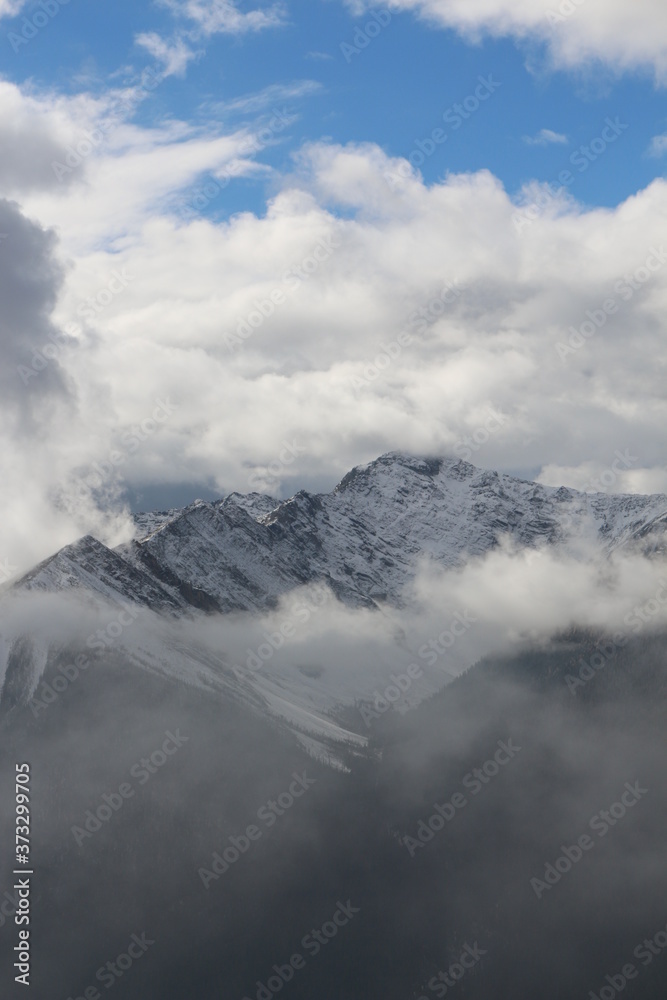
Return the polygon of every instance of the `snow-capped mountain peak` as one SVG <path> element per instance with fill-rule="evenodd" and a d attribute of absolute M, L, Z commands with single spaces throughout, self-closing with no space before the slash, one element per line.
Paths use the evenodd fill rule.
<path fill-rule="evenodd" d="M 197 500 L 183 509 L 135 515 L 136 540 L 112 550 L 89 536 L 69 545 L 16 582 L 15 587 L 30 590 L 88 589 L 105 597 L 136 601 L 161 610 L 250 611 L 272 607 L 280 595 L 304 583 L 326 582 L 345 603 L 371 605 L 381 599 L 396 603 L 413 577 L 418 557 L 427 554 L 444 568 L 459 565 L 471 556 L 483 556 L 507 536 L 518 546 L 565 545 L 574 537 L 585 535 L 607 550 L 635 541 L 660 543 L 667 520 L 667 496 L 584 494 L 564 487 L 552 488 L 479 468 L 453 457 L 417 457 L 393 451 L 348 472 L 330 494 L 299 492 L 284 502 L 262 494 L 233 493 L 216 502 Z"/>

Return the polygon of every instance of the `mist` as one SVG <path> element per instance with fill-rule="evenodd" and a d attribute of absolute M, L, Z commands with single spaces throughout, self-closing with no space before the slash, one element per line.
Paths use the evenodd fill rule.
<path fill-rule="evenodd" d="M 203 616 L 177 622 L 142 609 L 118 632 L 119 607 L 93 606 L 75 597 L 28 595 L 7 603 L 2 623 L 8 666 L 2 693 L 2 827 L 8 831 L 14 761 L 31 761 L 34 800 L 34 982 L 39 995 L 76 999 L 88 989 L 123 996 L 264 998 L 282 980 L 285 996 L 467 997 L 595 995 L 630 962 L 638 973 L 624 988 L 624 996 L 662 997 L 665 961 L 639 945 L 665 928 L 663 837 L 667 808 L 663 786 L 665 669 L 661 615 L 645 602 L 660 589 L 658 569 L 635 557 L 613 560 L 605 569 L 503 549 L 459 572 L 436 574 L 426 567 L 401 608 L 346 608 L 324 587 L 299 588 L 267 616 Z M 308 751 L 313 738 L 283 712 L 267 712 L 263 696 L 274 689 L 329 721 L 328 698 L 353 679 L 366 685 L 367 698 L 352 697 L 340 724 L 369 742 L 338 750 L 337 767 Z M 575 690 L 567 681 L 594 657 L 603 637 L 640 598 L 647 620 L 641 630 L 626 622 L 626 640 Z M 399 701 L 377 701 L 412 662 L 423 670 Z M 428 642 L 474 619 L 432 666 Z M 131 935 L 152 942 L 120 977 L 105 965 L 139 947 Z M 1 906 L 0 949 L 5 963 L 13 946 L 14 926 Z M 278 634 L 286 640 L 254 670 L 245 660 Z M 91 662 L 72 680 L 62 671 L 83 649 Z M 0 891 L 10 910 L 13 880 L 5 859 Z M 341 903 L 353 913 L 340 927 L 332 921 Z M 322 927 L 339 929 L 315 949 Z M 601 810 L 613 819 L 602 837 Z M 289 620 L 296 631 L 286 639 L 280 628 Z M 43 696 L 46 683 L 58 694 L 52 702 Z"/>

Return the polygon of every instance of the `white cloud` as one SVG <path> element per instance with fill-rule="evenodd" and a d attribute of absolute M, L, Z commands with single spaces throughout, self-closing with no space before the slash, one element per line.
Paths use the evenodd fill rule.
<path fill-rule="evenodd" d="M 170 9 L 175 15 L 190 20 L 201 35 L 207 37 L 218 33 L 233 34 L 242 34 L 281 26 L 285 20 L 285 11 L 282 4 L 275 3 L 265 8 L 242 12 L 233 0 L 162 0 L 162 5 Z"/>
<path fill-rule="evenodd" d="M 654 632 L 667 624 L 667 606 L 664 602 L 664 568 L 660 562 L 625 553 L 603 558 L 595 546 L 581 551 L 578 556 L 559 554 L 549 548 L 516 550 L 510 544 L 502 544 L 482 559 L 472 559 L 459 571 L 446 571 L 425 562 L 414 584 L 414 601 L 403 625 L 412 648 L 423 635 L 436 636 L 446 608 L 464 610 L 476 620 L 465 638 L 466 652 L 472 662 L 490 653 L 515 650 L 517 645 L 538 643 L 574 627 L 587 628 L 595 634 L 621 632 L 627 637 Z M 643 617 L 633 612 L 644 609 Z"/>
<path fill-rule="evenodd" d="M 529 145 L 545 146 L 552 144 L 567 144 L 569 138 L 564 134 L 555 132 L 547 128 L 543 128 L 534 136 L 524 136 L 524 142 Z"/>
<path fill-rule="evenodd" d="M 157 62 L 162 64 L 164 76 L 183 76 L 189 63 L 196 56 L 193 51 L 180 37 L 168 43 L 155 32 L 139 34 L 135 39 L 136 44 L 146 49 Z"/>
<path fill-rule="evenodd" d="M 0 540 L 0 562 L 21 569 L 80 532 L 80 525 L 54 503 L 53 489 L 70 475 L 96 437 L 95 425 L 108 413 L 101 386 L 95 412 L 84 417 L 87 404 L 79 386 L 60 361 L 68 351 L 77 347 L 76 339 L 56 326 L 50 319 L 66 271 L 56 256 L 56 236 L 26 219 L 15 203 L 0 199 L 0 225 L 4 238 L 0 246 L 3 312 L 0 327 L 0 344 L 3 406 L 0 422 L 3 462 L 0 493 L 4 524 Z M 81 503 L 85 523 L 113 536 L 124 518 L 115 511 L 109 519 L 96 512 L 94 502 Z"/>
<path fill-rule="evenodd" d="M 64 182 L 59 181 L 52 167 L 52 162 L 67 156 L 67 147 L 82 138 L 87 129 L 92 128 L 105 117 L 115 98 L 111 93 L 102 99 L 81 95 L 69 98 L 47 93 L 25 93 L 15 84 L 0 79 L 0 185 L 5 195 L 12 196 L 35 190 L 64 189 L 73 178 L 68 175 Z"/>
<path fill-rule="evenodd" d="M 0 0 L 0 17 L 9 17 L 14 16 L 19 13 L 22 8 L 26 5 L 27 0 Z"/>
<path fill-rule="evenodd" d="M 205 173 L 220 174 L 226 167 L 237 177 L 256 169 L 251 157 L 261 146 L 252 127 L 239 128 L 227 134 L 218 123 L 199 128 L 173 120 L 150 128 L 138 127 L 130 121 L 137 105 L 165 77 L 150 78 L 150 91 L 137 87 L 107 94 L 102 100 L 83 95 L 70 99 L 47 93 L 36 96 L 25 95 L 15 85 L 0 81 L 0 138 L 4 139 L 0 165 L 0 177 L 5 193 L 24 203 L 29 197 L 32 214 L 62 232 L 69 252 L 105 243 L 137 229 L 167 201 L 172 202 Z"/>
<path fill-rule="evenodd" d="M 264 9 L 257 9 L 242 13 L 234 0 L 157 0 L 161 5 L 169 9 L 186 27 L 180 29 L 176 36 L 169 40 L 154 32 L 141 33 L 135 37 L 135 43 L 146 49 L 164 68 L 164 76 L 184 76 L 189 63 L 199 54 L 192 46 L 203 42 L 217 34 L 243 35 L 281 26 L 285 23 L 285 11 L 282 4 L 276 3 Z"/>
<path fill-rule="evenodd" d="M 392 11 L 413 11 L 436 25 L 453 28 L 474 42 L 486 33 L 496 37 L 512 37 L 518 40 L 532 40 L 545 44 L 555 65 L 572 69 L 598 60 L 616 71 L 650 68 L 660 83 L 667 83 L 667 19 L 664 15 L 664 0 L 636 0 L 631 4 L 621 0 L 555 0 L 550 5 L 536 0 L 383 0 L 371 3 L 349 0 L 349 7 L 358 12 L 361 7 L 382 6 Z"/>
<path fill-rule="evenodd" d="M 272 84 L 257 92 L 248 94 L 235 98 L 215 103 L 212 107 L 216 113 L 221 115 L 234 113 L 239 114 L 258 114 L 268 109 L 272 109 L 286 101 L 301 99 L 316 94 L 322 90 L 322 84 L 313 80 L 296 80 L 287 84 Z"/>
<path fill-rule="evenodd" d="M 640 461 L 639 456 L 632 453 L 630 449 L 618 449 L 613 456 L 607 456 L 607 464 L 593 459 L 572 467 L 546 464 L 537 479 L 541 484 L 552 486 L 565 486 L 589 493 L 603 493 L 652 494 L 667 493 L 667 465 L 657 465 L 650 468 L 637 467 Z"/>

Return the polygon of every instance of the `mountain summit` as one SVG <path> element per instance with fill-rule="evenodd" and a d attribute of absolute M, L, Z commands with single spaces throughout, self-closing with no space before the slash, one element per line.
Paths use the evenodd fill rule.
<path fill-rule="evenodd" d="M 636 542 L 644 547 L 660 545 L 667 522 L 667 496 L 588 494 L 565 488 L 552 488 L 478 468 L 455 458 L 427 458 L 389 452 L 369 464 L 352 469 L 328 495 L 301 492 L 283 502 L 262 494 L 232 494 L 214 503 L 198 500 L 182 509 L 135 515 L 136 538 L 112 550 L 88 536 L 64 548 L 14 583 L 14 589 L 52 591 L 83 589 L 108 600 L 132 601 L 166 613 L 253 611 L 270 609 L 281 595 L 302 584 L 323 582 L 346 604 L 372 606 L 380 602 L 400 603 L 403 590 L 413 579 L 418 557 L 427 555 L 444 567 L 460 566 L 468 557 L 484 555 L 507 536 L 518 546 L 565 545 L 580 537 L 599 543 L 605 551 Z"/>

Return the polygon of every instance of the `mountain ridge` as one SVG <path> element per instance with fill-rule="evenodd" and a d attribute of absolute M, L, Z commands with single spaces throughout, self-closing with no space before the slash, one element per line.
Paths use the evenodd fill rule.
<path fill-rule="evenodd" d="M 111 549 L 89 535 L 61 549 L 10 585 L 15 590 L 59 591 L 73 587 L 91 590 L 107 600 L 130 599 L 168 613 L 255 611 L 272 608 L 283 593 L 307 583 L 325 582 L 344 604 L 373 607 L 383 602 L 396 603 L 414 575 L 416 559 L 425 554 L 449 569 L 493 549 L 507 536 L 518 546 L 564 545 L 585 537 L 606 551 L 644 539 L 644 549 L 660 549 L 667 522 L 667 495 L 583 493 L 564 487 L 549 487 L 473 466 L 458 458 L 413 456 L 391 451 L 372 462 L 350 470 L 330 493 L 312 494 L 302 490 L 284 501 L 258 493 L 233 493 L 213 502 L 197 500 L 181 509 L 135 514 L 136 538 Z"/>

